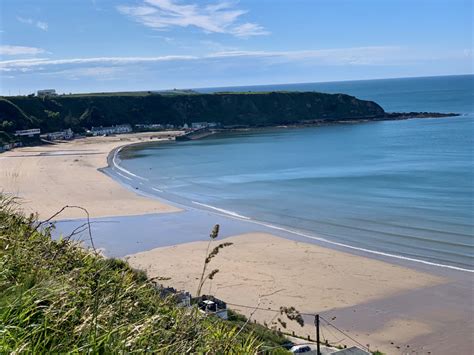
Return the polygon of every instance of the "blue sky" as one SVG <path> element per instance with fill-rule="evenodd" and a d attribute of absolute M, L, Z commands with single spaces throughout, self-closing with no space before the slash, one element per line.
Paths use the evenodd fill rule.
<path fill-rule="evenodd" d="M 466 0 L 212 0 L 2 0 L 0 30 L 0 93 L 4 95 L 32 92 L 44 88 L 54 88 L 60 92 L 86 92 L 140 90 L 312 82 L 459 74 L 473 73 L 473 1 Z"/>

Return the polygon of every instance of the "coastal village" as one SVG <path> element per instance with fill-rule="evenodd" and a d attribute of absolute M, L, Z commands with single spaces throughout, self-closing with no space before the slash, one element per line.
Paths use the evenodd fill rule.
<path fill-rule="evenodd" d="M 173 124 L 163 124 L 157 123 L 132 125 L 127 123 L 105 127 L 101 126 L 97 127 L 92 126 L 91 128 L 80 133 L 76 133 L 70 128 L 61 131 L 51 132 L 41 132 L 41 128 L 34 128 L 22 130 L 16 130 L 14 135 L 17 139 L 13 142 L 0 145 L 0 152 L 9 150 L 31 144 L 45 143 L 57 141 L 65 141 L 92 136 L 105 136 L 130 133 L 135 132 L 156 132 L 169 130 L 170 131 L 182 131 L 182 135 L 176 136 L 176 140 L 190 140 L 199 139 L 214 134 L 217 129 L 221 128 L 221 124 L 214 122 L 192 122 L 189 124 L 185 122 L 180 127 Z M 58 96 L 55 89 L 38 90 L 36 96 L 39 98 L 50 98 Z"/>

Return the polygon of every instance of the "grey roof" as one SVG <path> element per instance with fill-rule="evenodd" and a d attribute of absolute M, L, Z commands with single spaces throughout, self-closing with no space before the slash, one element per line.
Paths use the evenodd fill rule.
<path fill-rule="evenodd" d="M 340 351 L 333 352 L 332 355 L 371 355 L 370 353 L 366 351 L 361 349 L 354 346 L 354 347 L 349 348 L 340 350 Z"/>

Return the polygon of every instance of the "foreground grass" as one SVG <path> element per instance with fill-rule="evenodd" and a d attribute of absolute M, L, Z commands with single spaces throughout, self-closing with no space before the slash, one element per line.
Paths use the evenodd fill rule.
<path fill-rule="evenodd" d="M 177 307 L 172 299 L 162 299 L 144 273 L 132 270 L 128 264 L 120 260 L 103 258 L 96 253 L 83 249 L 75 242 L 65 239 L 55 241 L 50 238 L 50 230 L 39 231 L 35 229 L 37 222 L 33 217 L 27 218 L 14 211 L 14 204 L 0 196 L 0 353 L 22 352 L 33 353 L 60 353 L 89 352 L 93 353 L 140 352 L 183 353 L 252 353 L 277 346 L 284 342 L 284 338 L 263 327 L 241 331 L 238 323 L 226 322 L 213 317 L 206 317 L 194 309 L 185 309 Z"/>

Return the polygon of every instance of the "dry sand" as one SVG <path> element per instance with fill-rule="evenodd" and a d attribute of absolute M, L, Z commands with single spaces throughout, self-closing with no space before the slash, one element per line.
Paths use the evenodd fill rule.
<path fill-rule="evenodd" d="M 346 308 L 412 290 L 431 286 L 446 282 L 442 278 L 380 261 L 353 255 L 309 244 L 292 241 L 261 233 L 253 233 L 227 238 L 223 241 L 235 244 L 222 250 L 209 266 L 209 270 L 220 269 L 215 278 L 204 286 L 203 293 L 216 295 L 229 303 L 275 309 L 281 306 L 293 306 L 301 312 L 314 313 L 324 312 L 340 308 Z M 165 283 L 195 293 L 202 268 L 207 242 L 195 242 L 169 247 L 160 248 L 130 256 L 128 260 L 133 267 L 146 270 L 150 277 L 170 277 Z M 390 342 L 409 344 L 410 340 L 432 331 L 431 325 L 419 320 L 401 318 L 388 320 L 381 330 L 370 334 L 357 334 L 358 339 L 384 350 L 388 353 L 396 353 L 396 347 Z M 273 324 L 283 329 L 278 323 L 277 318 L 285 319 L 277 312 L 258 310 L 252 317 L 261 323 Z M 302 329 L 295 323 L 288 322 L 289 330 L 294 330 L 302 336 L 310 335 L 314 338 L 313 320 L 309 318 L 309 323 Z M 248 315 L 254 310 L 235 306 L 230 307 Z M 326 334 L 327 338 L 336 341 L 336 337 Z M 346 344 L 352 344 L 347 338 Z"/>
<path fill-rule="evenodd" d="M 175 212 L 180 210 L 156 200 L 140 196 L 122 187 L 114 180 L 96 169 L 107 167 L 107 156 L 113 149 L 123 145 L 145 141 L 164 139 L 168 132 L 158 132 L 104 137 L 93 137 L 55 144 L 21 148 L 0 155 L 0 192 L 11 194 L 20 198 L 21 206 L 25 213 L 38 212 L 40 219 L 48 218 L 66 205 L 76 205 L 87 209 L 92 217 L 100 217 L 126 215 L 137 215 L 151 213 Z M 84 212 L 78 209 L 67 209 L 57 218 L 85 218 Z"/>

